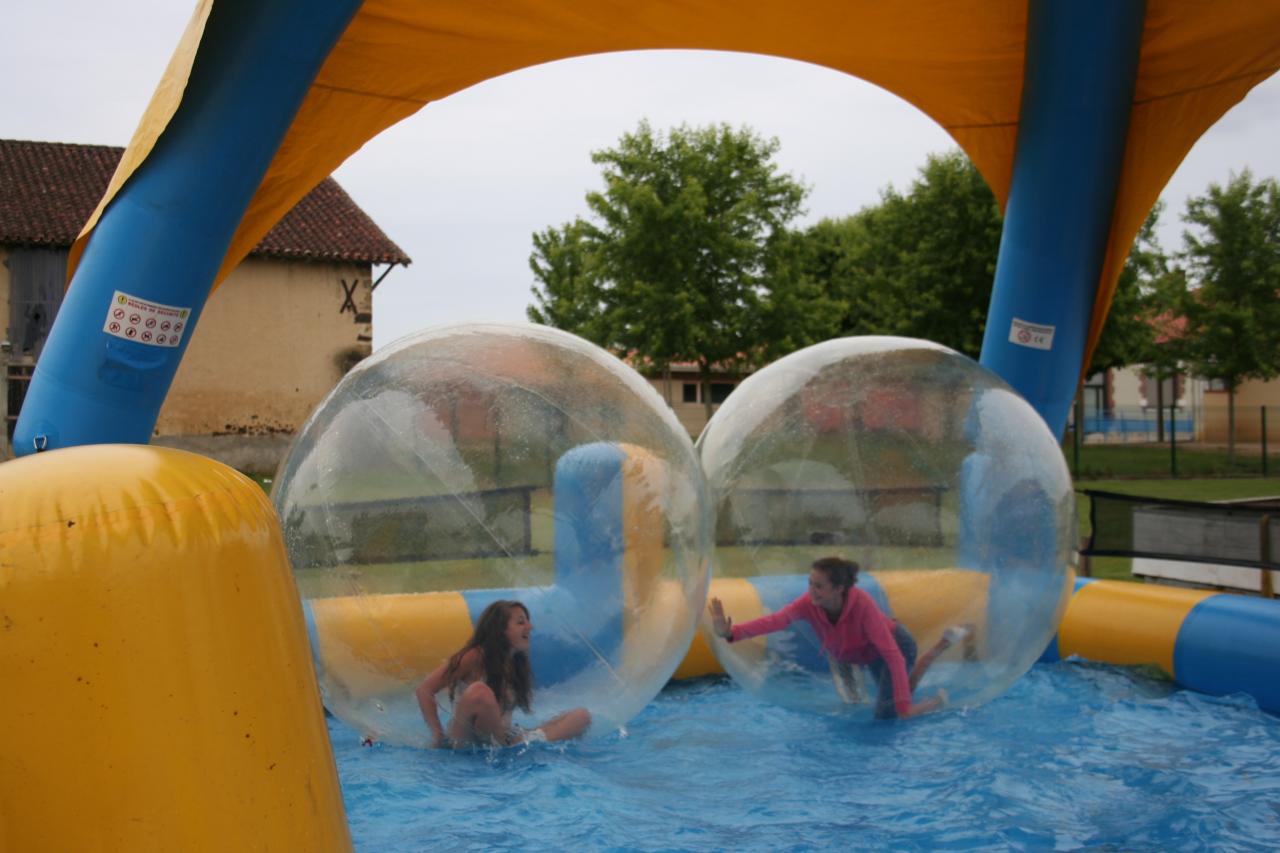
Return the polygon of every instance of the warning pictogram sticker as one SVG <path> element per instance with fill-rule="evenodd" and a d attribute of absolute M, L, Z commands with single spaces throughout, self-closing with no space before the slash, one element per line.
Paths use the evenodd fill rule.
<path fill-rule="evenodd" d="M 115 290 L 102 330 L 109 335 L 154 346 L 177 347 L 180 343 L 191 313 L 191 308 L 165 305 L 137 297 Z M 172 333 L 156 335 L 151 331 L 157 328 Z"/>
<path fill-rule="evenodd" d="M 1013 317 L 1008 341 L 1019 346 L 1043 350 L 1052 350 L 1055 332 L 1055 326 L 1030 323 Z"/>

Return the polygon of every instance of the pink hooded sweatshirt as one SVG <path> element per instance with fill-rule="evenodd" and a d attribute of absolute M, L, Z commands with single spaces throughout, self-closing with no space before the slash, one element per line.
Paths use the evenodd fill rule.
<path fill-rule="evenodd" d="M 732 626 L 731 643 L 778 631 L 788 626 L 797 619 L 803 619 L 812 627 L 821 643 L 821 650 L 838 661 L 846 663 L 867 664 L 879 658 L 883 659 L 891 676 L 895 709 L 900 717 L 907 714 L 911 706 L 911 693 L 905 660 L 893 635 L 896 622 L 882 612 L 868 593 L 855 586 L 849 588 L 843 609 L 834 625 L 826 613 L 806 593 L 772 614 Z"/>

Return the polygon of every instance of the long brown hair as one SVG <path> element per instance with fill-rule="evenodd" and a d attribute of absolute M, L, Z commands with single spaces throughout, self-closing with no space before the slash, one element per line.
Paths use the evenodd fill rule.
<path fill-rule="evenodd" d="M 485 673 L 484 680 L 494 694 L 504 711 L 516 706 L 529 713 L 532 687 L 532 674 L 528 654 L 518 651 L 513 654 L 506 632 L 512 610 L 518 607 L 529 619 L 529 611 L 522 603 L 512 600 L 497 600 L 488 605 L 481 613 L 471 637 L 465 645 L 449 659 L 444 676 L 452 702 L 458 680 L 458 673 L 463 657 L 473 649 L 480 649 Z"/>

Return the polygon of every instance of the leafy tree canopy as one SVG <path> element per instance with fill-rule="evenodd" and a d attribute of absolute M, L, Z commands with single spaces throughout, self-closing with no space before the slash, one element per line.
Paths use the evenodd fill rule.
<path fill-rule="evenodd" d="M 1185 267 L 1190 288 L 1182 306 L 1186 319 L 1186 355 L 1198 374 L 1223 380 L 1231 391 L 1246 379 L 1270 379 L 1280 373 L 1280 232 L 1280 184 L 1273 178 L 1256 181 L 1247 170 L 1230 178 L 1225 186 L 1211 184 L 1204 195 L 1189 199 L 1183 220 L 1192 227 L 1183 233 L 1183 251 L 1178 255 Z"/>
<path fill-rule="evenodd" d="M 604 302 L 596 281 L 595 256 L 589 245 L 590 226 L 579 219 L 558 228 L 552 227 L 533 235 L 534 252 L 529 261 L 532 272 L 543 287 L 534 289 L 535 304 L 526 309 L 527 317 L 534 322 L 570 331 L 592 340 L 607 340 L 608 334 L 603 324 Z"/>
<path fill-rule="evenodd" d="M 841 221 L 824 220 L 806 231 L 805 271 L 813 281 L 824 283 L 831 303 L 846 307 L 838 328 L 841 334 L 890 334 L 924 338 L 942 343 L 975 357 L 979 354 L 989 303 L 1003 220 L 996 201 L 979 172 L 960 151 L 939 155 L 931 155 L 905 195 L 890 187 L 882 192 L 881 202 Z"/>
<path fill-rule="evenodd" d="M 1172 352 L 1168 347 L 1157 346 L 1160 330 L 1178 306 L 1168 295 L 1169 260 L 1159 245 L 1156 230 L 1165 205 L 1158 201 L 1140 228 L 1118 280 L 1105 325 L 1091 358 L 1087 375 L 1136 363 L 1165 364 Z"/>
<path fill-rule="evenodd" d="M 708 379 L 711 365 L 759 364 L 779 354 L 782 347 L 796 348 L 830 336 L 837 311 L 828 303 L 825 292 L 803 277 L 799 246 L 787 226 L 800 214 L 808 189 L 774 164 L 779 142 L 725 125 L 697 128 L 682 126 L 661 134 L 642 121 L 636 132 L 625 134 L 616 146 L 592 153 L 593 161 L 602 167 L 603 189 L 586 194 L 590 217 L 535 234 L 531 265 L 536 281 L 529 319 L 570 330 L 605 346 L 629 352 L 660 366 L 680 359 L 697 362 Z"/>

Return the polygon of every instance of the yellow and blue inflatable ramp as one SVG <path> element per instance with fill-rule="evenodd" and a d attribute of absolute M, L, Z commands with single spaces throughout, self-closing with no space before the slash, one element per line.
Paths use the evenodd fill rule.
<path fill-rule="evenodd" d="M 1058 633 L 1040 661 L 1051 662 L 1074 655 L 1091 660 L 1122 665 L 1156 665 L 1183 687 L 1213 695 L 1249 693 L 1265 711 L 1280 712 L 1280 601 L 1237 594 L 1118 581 L 1079 579 Z"/>

